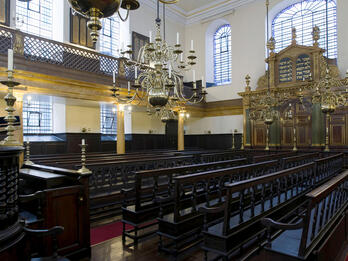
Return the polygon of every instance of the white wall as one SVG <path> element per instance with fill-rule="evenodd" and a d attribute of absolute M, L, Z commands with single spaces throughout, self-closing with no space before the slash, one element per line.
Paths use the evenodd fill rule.
<path fill-rule="evenodd" d="M 53 102 L 52 114 L 53 120 L 53 133 L 65 133 L 66 131 L 66 113 L 65 100 L 64 98 L 54 97 Z"/>
<path fill-rule="evenodd" d="M 232 83 L 228 85 L 208 88 L 207 102 L 240 98 L 238 92 L 244 91 L 245 85 L 245 77 L 248 73 L 251 77 L 251 87 L 255 89 L 259 78 L 265 73 L 265 61 L 266 26 L 265 1 L 254 1 L 249 4 L 243 6 L 236 9 L 233 13 L 218 19 L 225 21 L 231 25 L 232 43 Z M 206 42 L 206 32 L 211 29 L 211 25 L 217 27 L 222 24 L 217 21 L 208 21 L 210 22 L 190 25 L 185 29 L 186 49 L 190 44 L 190 40 L 193 39 L 195 43 L 195 48 L 198 58 L 198 62 L 195 67 L 197 76 L 205 75 L 208 82 L 212 77 L 212 56 L 206 58 L 206 48 L 211 49 L 212 45 L 208 46 Z M 343 77 L 348 66 L 348 33 L 345 27 L 348 23 L 348 0 L 337 0 L 338 45 L 338 65 Z M 289 5 L 301 1 L 299 0 L 272 0 L 270 4 L 270 24 L 277 13 Z M 192 81 L 192 74 L 186 74 L 186 81 Z"/>
<path fill-rule="evenodd" d="M 138 33 L 142 34 L 149 37 L 149 31 L 152 31 L 153 36 L 155 33 L 155 28 L 156 10 L 148 6 L 145 2 L 150 0 L 140 1 L 140 8 L 130 13 L 130 32 L 134 31 Z M 174 22 L 166 15 L 166 40 L 168 44 L 173 46 L 176 42 L 176 33 L 179 32 L 180 36 L 180 41 L 183 46 L 185 42 L 185 26 L 181 24 Z M 162 20 L 162 24 L 161 28 L 163 33 L 162 4 L 160 10 L 160 16 Z"/>
<path fill-rule="evenodd" d="M 243 115 L 233 115 L 229 116 L 207 117 L 202 118 L 198 118 L 192 117 L 185 121 L 185 132 L 187 135 L 192 134 L 206 134 L 210 131 L 211 134 L 223 134 L 232 133 L 236 128 L 239 133 L 243 132 Z"/>

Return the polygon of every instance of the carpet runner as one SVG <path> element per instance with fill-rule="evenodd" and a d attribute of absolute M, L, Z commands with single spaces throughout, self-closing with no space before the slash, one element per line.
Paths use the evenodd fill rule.
<path fill-rule="evenodd" d="M 91 229 L 90 232 L 91 245 L 95 245 L 107 240 L 117 237 L 121 235 L 122 235 L 122 223 L 123 222 L 120 221 L 97 227 Z M 133 229 L 133 226 L 126 224 L 126 230 L 128 230 Z"/>

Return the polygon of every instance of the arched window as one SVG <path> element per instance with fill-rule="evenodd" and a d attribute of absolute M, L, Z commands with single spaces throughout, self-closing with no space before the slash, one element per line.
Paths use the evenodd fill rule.
<path fill-rule="evenodd" d="M 288 7 L 281 11 L 274 19 L 272 25 L 272 32 L 276 42 L 276 52 L 278 52 L 291 44 L 292 34 L 291 30 L 294 26 L 296 28 L 297 40 L 298 44 L 303 45 L 313 45 L 312 34 L 313 26 L 318 26 L 320 29 L 320 37 L 319 44 L 321 48 L 326 49 L 326 0 L 305 0 Z M 335 0 L 328 0 L 328 22 L 329 58 L 337 58 L 337 33 L 336 10 L 336 5 Z"/>
<path fill-rule="evenodd" d="M 29 2 L 25 2 L 17 0 L 16 3 L 16 19 L 17 27 L 23 31 L 35 35 L 47 38 L 52 39 L 53 17 L 52 11 L 53 7 L 53 0 L 33 0 Z"/>
<path fill-rule="evenodd" d="M 214 35 L 214 81 L 216 85 L 219 85 L 231 83 L 231 29 L 230 25 L 226 24 L 218 28 Z"/>
<path fill-rule="evenodd" d="M 120 37 L 120 24 L 119 19 L 117 14 L 113 16 L 103 19 L 102 20 L 102 27 L 100 35 L 100 52 L 112 56 L 118 56 L 118 51 L 120 43 L 119 41 Z"/>

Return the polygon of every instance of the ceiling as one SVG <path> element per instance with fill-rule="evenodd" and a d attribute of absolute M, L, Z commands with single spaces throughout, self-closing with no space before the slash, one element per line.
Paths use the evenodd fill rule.
<path fill-rule="evenodd" d="M 184 11 L 188 13 L 196 9 L 203 7 L 203 6 L 208 5 L 214 2 L 214 0 L 180 0 L 176 5 L 180 8 L 184 10 Z"/>

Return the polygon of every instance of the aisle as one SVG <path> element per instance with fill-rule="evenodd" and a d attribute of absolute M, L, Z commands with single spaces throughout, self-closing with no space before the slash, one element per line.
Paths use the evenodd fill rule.
<path fill-rule="evenodd" d="M 159 254 L 157 249 L 158 245 L 158 237 L 155 237 L 142 243 L 139 243 L 138 250 L 129 250 L 123 249 L 122 242 L 122 238 L 120 235 L 119 237 L 106 241 L 92 247 L 92 256 L 91 261 L 166 261 L 171 259 L 167 256 Z M 185 258 L 179 260 L 186 261 L 200 261 L 204 260 L 203 255 L 203 251 L 199 250 L 187 255 Z"/>

